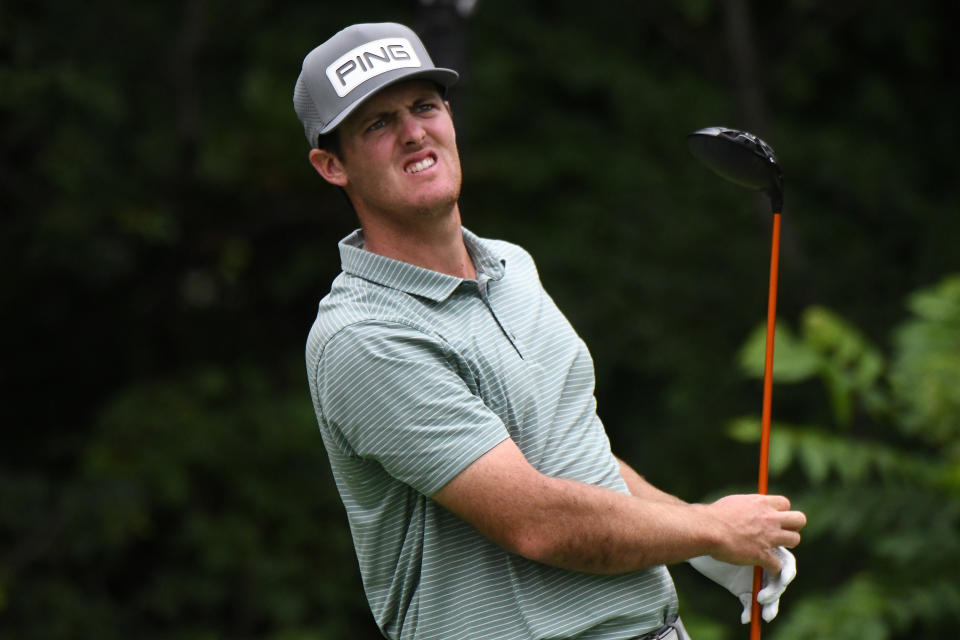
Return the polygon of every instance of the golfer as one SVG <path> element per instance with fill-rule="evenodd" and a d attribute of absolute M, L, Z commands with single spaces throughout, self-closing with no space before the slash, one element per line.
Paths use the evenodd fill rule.
<path fill-rule="evenodd" d="M 435 67 L 417 35 L 403 25 L 357 24 L 341 31 L 305 56 L 293 100 L 310 146 L 309 161 L 323 179 L 345 191 L 361 227 L 339 243 L 342 271 L 321 303 L 306 346 L 307 373 L 314 407 L 339 493 L 346 508 L 367 600 L 384 636 L 402 640 L 688 638 L 678 616 L 677 594 L 665 564 L 687 561 L 738 595 L 749 617 L 752 564 L 765 567 L 765 587 L 759 596 L 767 620 L 776 614 L 779 597 L 795 573 L 794 557 L 785 549 L 798 545 L 806 517 L 781 496 L 731 495 L 710 504 L 688 504 L 652 486 L 613 453 L 595 407 L 593 364 L 588 349 L 542 287 L 531 255 L 510 242 L 480 238 L 463 227 L 459 207 L 461 167 L 446 89 L 458 79 L 455 71 Z"/>

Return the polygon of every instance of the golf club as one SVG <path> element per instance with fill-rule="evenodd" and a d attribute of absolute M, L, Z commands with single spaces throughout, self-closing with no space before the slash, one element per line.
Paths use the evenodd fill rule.
<path fill-rule="evenodd" d="M 766 337 L 758 492 L 766 495 L 767 488 L 772 392 L 772 381 L 780 234 L 780 217 L 783 204 L 783 175 L 773 149 L 757 136 L 743 131 L 720 127 L 710 127 L 695 131 L 687 136 L 688 147 L 693 155 L 720 176 L 743 187 L 761 191 L 769 198 L 773 220 L 770 266 Z M 758 566 L 754 568 L 751 618 L 751 640 L 760 640 L 760 606 L 756 599 L 762 584 L 762 568 Z"/>

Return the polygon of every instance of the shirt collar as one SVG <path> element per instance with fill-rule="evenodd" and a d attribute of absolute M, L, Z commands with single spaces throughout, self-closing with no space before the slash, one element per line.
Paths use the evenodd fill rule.
<path fill-rule="evenodd" d="M 343 272 L 392 288 L 439 302 L 444 300 L 454 292 L 464 279 L 413 265 L 364 250 L 364 240 L 362 230 L 358 229 L 340 241 L 339 246 Z M 498 280 L 504 276 L 506 261 L 496 253 L 489 244 L 465 228 L 461 228 L 466 247 L 474 263 L 479 279 Z"/>

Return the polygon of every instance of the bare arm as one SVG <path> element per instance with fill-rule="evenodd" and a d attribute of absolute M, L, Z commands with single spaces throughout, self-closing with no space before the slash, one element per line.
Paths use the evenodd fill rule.
<path fill-rule="evenodd" d="M 620 467 L 621 475 L 626 483 L 630 492 L 634 497 L 673 504 L 680 505 L 688 504 L 682 500 L 657 488 L 648 482 L 630 466 L 618 457 L 617 460 Z"/>
<path fill-rule="evenodd" d="M 682 561 L 694 556 L 708 554 L 737 564 L 759 564 L 778 572 L 780 563 L 771 550 L 777 546 L 795 547 L 805 520 L 802 513 L 789 511 L 789 500 L 779 496 L 729 496 L 709 505 L 685 503 L 652 487 L 631 469 L 627 483 L 631 491 L 637 490 L 641 495 L 629 495 L 575 481 L 548 477 L 533 469 L 512 440 L 506 440 L 477 460 L 433 496 L 438 502 L 477 528 L 481 533 L 509 551 L 543 563 L 584 572 L 617 573 Z"/>

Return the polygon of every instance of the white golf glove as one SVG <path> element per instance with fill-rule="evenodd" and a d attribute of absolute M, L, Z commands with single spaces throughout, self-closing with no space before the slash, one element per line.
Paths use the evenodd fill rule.
<path fill-rule="evenodd" d="M 729 591 L 738 598 L 744 607 L 741 616 L 741 623 L 748 623 L 751 618 L 751 603 L 754 567 L 737 565 L 717 560 L 710 556 L 700 556 L 689 559 L 689 563 L 698 571 Z M 762 606 L 762 618 L 768 622 L 775 618 L 779 610 L 779 598 L 797 574 L 795 557 L 788 550 L 781 546 L 773 550 L 780 560 L 782 569 L 778 577 L 771 578 L 767 571 L 763 571 L 763 586 L 756 599 Z"/>

